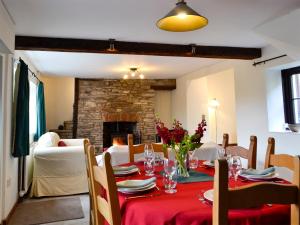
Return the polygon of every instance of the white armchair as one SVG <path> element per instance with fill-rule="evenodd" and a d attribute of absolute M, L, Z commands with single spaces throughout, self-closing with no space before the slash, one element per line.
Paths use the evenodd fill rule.
<path fill-rule="evenodd" d="M 67 145 L 62 147 L 54 146 L 49 146 L 49 142 L 45 147 L 39 142 L 37 146 L 34 150 L 34 160 L 33 179 L 31 191 L 31 196 L 39 197 L 44 196 L 53 196 L 68 195 L 88 192 L 87 180 L 85 162 L 83 142 L 84 139 L 59 139 Z"/>

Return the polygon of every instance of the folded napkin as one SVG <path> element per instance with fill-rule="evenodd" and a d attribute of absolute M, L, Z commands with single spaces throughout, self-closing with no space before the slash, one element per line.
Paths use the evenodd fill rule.
<path fill-rule="evenodd" d="M 156 178 L 154 177 L 144 180 L 126 180 L 118 182 L 117 183 L 117 187 L 120 188 L 135 188 L 144 187 L 156 182 Z"/>
<path fill-rule="evenodd" d="M 129 171 L 134 169 L 138 167 L 134 165 L 130 165 L 132 166 L 114 166 L 113 168 L 114 172 Z"/>
<path fill-rule="evenodd" d="M 252 168 L 246 170 L 242 170 L 241 173 L 241 175 L 247 175 L 245 176 L 250 175 L 263 176 L 271 174 L 275 172 L 275 168 L 273 167 L 268 168 L 263 170 L 250 169 Z"/>

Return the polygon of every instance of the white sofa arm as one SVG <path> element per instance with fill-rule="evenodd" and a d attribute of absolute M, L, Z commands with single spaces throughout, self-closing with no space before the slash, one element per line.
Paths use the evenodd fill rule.
<path fill-rule="evenodd" d="M 59 139 L 62 141 L 68 146 L 83 146 L 84 139 Z"/>

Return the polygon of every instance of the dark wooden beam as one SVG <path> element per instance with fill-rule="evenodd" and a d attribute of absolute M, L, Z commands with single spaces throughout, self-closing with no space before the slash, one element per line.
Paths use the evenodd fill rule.
<path fill-rule="evenodd" d="M 211 46 L 189 45 L 164 44 L 158 43 L 129 42 L 119 41 L 114 41 L 113 44 L 116 51 L 111 51 L 110 48 L 112 42 L 108 40 L 94 40 L 82 39 L 60 38 L 39 37 L 23 36 L 16 36 L 15 43 L 15 50 L 22 50 L 45 51 L 75 52 L 97 53 L 110 54 L 125 54 L 142 55 L 165 56 L 190 57 L 227 59 L 239 59 L 250 60 L 261 57 L 261 48 L 255 48 L 227 47 L 221 46 Z"/>
<path fill-rule="evenodd" d="M 176 84 L 174 85 L 163 85 L 165 86 L 161 85 L 151 85 L 150 88 L 154 90 L 175 90 L 176 88 Z"/>

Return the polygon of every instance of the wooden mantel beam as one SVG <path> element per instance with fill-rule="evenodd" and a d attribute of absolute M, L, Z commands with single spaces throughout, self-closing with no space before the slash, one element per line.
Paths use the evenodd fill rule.
<path fill-rule="evenodd" d="M 128 42 L 120 41 L 100 40 L 79 39 L 65 38 L 34 37 L 30 36 L 16 36 L 15 43 L 15 50 L 22 50 L 45 51 L 75 52 L 95 53 L 112 54 L 125 54 L 142 55 L 165 56 L 188 57 L 210 58 L 225 59 L 239 59 L 250 60 L 261 57 L 261 49 L 259 48 L 226 47 L 222 46 L 211 46 L 189 45 L 164 44 L 158 43 Z M 116 49 L 112 51 L 112 46 Z"/>

